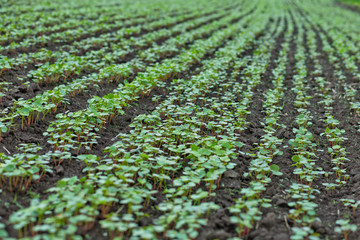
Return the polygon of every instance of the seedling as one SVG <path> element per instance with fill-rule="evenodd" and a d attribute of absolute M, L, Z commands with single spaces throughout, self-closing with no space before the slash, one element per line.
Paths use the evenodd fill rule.
<path fill-rule="evenodd" d="M 336 233 L 342 233 L 344 237 L 345 240 L 347 240 L 349 236 L 350 232 L 353 232 L 357 230 L 357 226 L 354 224 L 349 224 L 350 220 L 346 219 L 347 220 L 341 219 L 340 219 L 336 221 L 336 223 L 338 226 L 334 228 L 334 229 Z"/>

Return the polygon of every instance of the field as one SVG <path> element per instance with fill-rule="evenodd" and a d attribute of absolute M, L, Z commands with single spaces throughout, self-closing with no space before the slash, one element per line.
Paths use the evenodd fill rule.
<path fill-rule="evenodd" d="M 175 0 L 45 1 L 1 1 L 0 50 L 0 239 L 232 239 L 277 240 L 358 239 L 360 233 L 360 156 L 360 11 L 340 3 L 326 0 L 236 0 Z"/>

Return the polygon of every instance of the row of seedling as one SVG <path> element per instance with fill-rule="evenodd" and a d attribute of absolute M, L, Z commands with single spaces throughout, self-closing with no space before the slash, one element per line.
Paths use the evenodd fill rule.
<path fill-rule="evenodd" d="M 289 144 L 294 154 L 292 158 L 294 168 L 293 172 L 296 177 L 297 181 L 292 183 L 286 191 L 291 197 L 292 201 L 287 204 L 291 207 L 288 217 L 293 220 L 294 224 L 292 228 L 292 234 L 291 239 L 319 239 L 319 235 L 311 228 L 311 224 L 317 219 L 316 214 L 317 204 L 313 202 L 315 195 L 320 192 L 311 186 L 314 180 L 325 172 L 316 165 L 317 157 L 315 153 L 317 146 L 314 142 L 313 134 L 308 130 L 312 123 L 312 115 L 308 108 L 310 104 L 309 86 L 310 76 L 306 64 L 306 55 L 303 38 L 304 34 L 304 28 L 298 27 L 297 46 L 295 55 L 296 63 L 296 73 L 293 77 L 293 86 L 292 90 L 296 96 L 294 104 L 298 114 L 295 119 L 296 127 L 292 128 L 295 138 L 289 140 Z"/>
<path fill-rule="evenodd" d="M 100 161 L 92 155 L 82 156 L 82 160 L 90 160 L 94 165 L 89 166 L 86 178 L 82 180 L 72 179 L 62 180 L 49 198 L 39 203 L 35 202 L 29 207 L 13 215 L 12 220 L 18 230 L 24 231 L 24 226 L 31 226 L 34 220 L 28 217 L 35 213 L 39 218 L 37 206 L 42 206 L 47 211 L 45 220 L 33 227 L 34 234 L 41 230 L 41 236 L 66 236 L 72 234 L 79 234 L 77 230 L 79 225 L 84 232 L 93 224 L 95 218 L 99 216 L 101 226 L 107 230 L 110 238 L 125 237 L 152 239 L 162 236 L 169 238 L 195 238 L 197 234 L 197 229 L 206 223 L 205 214 L 216 207 L 212 202 L 208 203 L 201 201 L 209 197 L 209 192 L 205 192 L 200 188 L 189 191 L 201 182 L 205 182 L 210 192 L 214 187 L 214 182 L 226 168 L 233 165 L 229 163 L 234 153 L 234 147 L 226 136 L 220 137 L 207 136 L 199 133 L 198 125 L 201 121 L 201 115 L 188 116 L 197 109 L 202 109 L 185 99 L 199 98 L 208 92 L 210 88 L 226 80 L 226 71 L 222 68 L 231 64 L 238 57 L 234 52 L 234 45 L 238 51 L 247 43 L 237 40 L 231 42 L 217 53 L 214 58 L 205 62 L 203 72 L 187 81 L 173 80 L 169 90 L 175 94 L 170 94 L 168 100 L 161 103 L 153 113 L 139 116 L 133 123 L 133 130 L 128 134 L 123 134 L 119 136 L 121 140 L 108 148 L 109 158 L 105 158 Z M 146 208 L 153 206 L 153 200 L 157 191 L 164 191 L 169 201 L 164 201 L 156 207 L 157 211 L 162 212 L 162 216 L 154 220 L 152 226 L 139 226 L 138 221 L 146 216 Z M 51 213 L 56 212 L 57 206 L 66 206 L 67 215 L 59 216 Z M 192 89 L 184 93 L 177 93 L 176 87 L 184 84 Z M 69 196 L 80 199 L 76 208 L 70 208 Z M 70 221 L 73 215 L 87 216 Z M 180 105 L 175 104 L 178 98 L 185 102 Z M 176 175 L 172 173 L 182 171 L 187 174 Z M 260 23 L 255 29 L 261 29 Z M 185 164 L 191 160 L 194 164 Z M 48 230 L 52 226 L 55 231 Z M 81 208 L 81 212 L 76 211 Z"/>
<path fill-rule="evenodd" d="M 159 65 L 147 67 L 145 72 L 138 75 L 131 83 L 122 84 L 113 92 L 101 98 L 96 96 L 88 100 L 89 104 L 88 108 L 77 112 L 61 114 L 57 114 L 57 120 L 51 123 L 49 133 L 51 140 L 58 143 L 64 140 L 62 146 L 52 145 L 60 149 L 64 146 L 72 143 L 74 139 L 81 139 L 80 144 L 76 145 L 72 144 L 79 149 L 91 145 L 90 141 L 94 141 L 97 136 L 96 129 L 100 129 L 113 118 L 118 115 L 124 113 L 128 106 L 142 97 L 150 94 L 154 88 L 163 86 L 167 80 L 174 77 L 184 71 L 187 71 L 193 64 L 197 63 L 210 51 L 218 46 L 224 41 L 231 36 L 235 36 L 236 32 L 236 27 L 241 28 L 244 22 L 240 22 L 233 26 L 216 32 L 208 39 L 202 39 L 195 41 L 193 45 L 188 49 L 184 51 L 174 58 L 165 60 Z M 60 137 L 66 134 L 66 138 Z"/>
<path fill-rule="evenodd" d="M 345 185 L 350 177 L 346 172 L 344 165 L 346 161 L 350 161 L 347 157 L 346 148 L 342 146 L 344 141 L 348 139 L 344 135 L 346 130 L 338 128 L 340 121 L 335 118 L 333 114 L 334 112 L 333 106 L 336 99 L 336 96 L 333 91 L 329 91 L 335 83 L 330 81 L 321 75 L 326 70 L 320 63 L 318 56 L 315 32 L 309 31 L 307 34 L 307 40 L 309 48 L 309 52 L 314 65 L 314 79 L 317 83 L 316 88 L 317 93 L 322 99 L 319 103 L 325 110 L 324 122 L 326 126 L 325 132 L 319 135 L 325 136 L 328 144 L 327 152 L 330 154 L 330 164 L 332 167 L 333 172 L 325 172 L 326 183 L 321 183 L 325 186 L 328 195 L 330 190 L 335 191 L 335 187 L 340 187 Z M 356 231 L 357 226 L 349 223 L 351 219 L 340 219 L 336 221 L 335 232 L 343 234 L 344 239 L 348 239 L 349 233 L 352 231 Z M 333 51 L 327 51 L 329 59 L 335 66 L 334 76 L 339 77 L 339 83 L 346 84 L 344 81 L 345 77 L 340 77 L 339 72 L 335 69 L 339 69 L 339 66 L 336 60 L 337 58 Z M 347 207 L 351 208 L 354 217 L 356 209 L 360 202 L 353 199 L 344 198 L 339 200 Z M 329 176 L 335 172 L 335 182 L 329 182 Z M 323 38 L 324 49 L 330 50 L 331 46 L 327 44 Z M 349 92 L 346 89 L 345 92 Z"/>
<path fill-rule="evenodd" d="M 270 206 L 270 200 L 261 197 L 262 192 L 266 190 L 267 185 L 271 182 L 271 178 L 274 174 L 278 176 L 282 175 L 277 165 L 272 163 L 273 158 L 278 155 L 282 155 L 282 151 L 277 148 L 283 141 L 275 136 L 276 132 L 283 125 L 278 122 L 280 113 L 283 107 L 280 103 L 283 98 L 285 89 L 284 83 L 286 64 L 287 66 L 287 56 L 289 49 L 289 40 L 293 31 L 293 26 L 288 23 L 288 29 L 286 29 L 283 21 L 279 29 L 285 32 L 285 41 L 282 43 L 278 58 L 276 61 L 277 65 L 272 71 L 272 83 L 275 88 L 267 90 L 264 94 L 265 99 L 263 103 L 263 110 L 265 114 L 265 118 L 263 124 L 265 134 L 261 137 L 260 142 L 256 148 L 256 154 L 251 154 L 252 158 L 247 172 L 243 175 L 252 179 L 249 186 L 240 190 L 242 197 L 235 199 L 235 204 L 228 209 L 233 215 L 230 220 L 237 225 L 238 239 L 242 239 L 248 236 L 256 221 L 260 220 L 262 215 L 261 208 Z M 248 90 L 260 83 L 265 84 L 260 77 L 257 82 L 251 81 L 247 82 Z M 252 94 L 243 94 L 248 97 L 247 102 L 251 103 Z M 266 66 L 260 72 L 265 72 Z M 284 21 L 289 16 L 284 16 Z M 268 46 L 266 47 L 272 49 L 272 47 Z M 270 57 L 270 52 L 267 56 Z"/>
<path fill-rule="evenodd" d="M 4 117 L 1 118 L 1 124 L 3 127 L 4 132 L 8 131 L 13 124 L 14 119 L 18 117 L 22 118 L 22 130 L 25 125 L 29 126 L 33 123 L 35 123 L 42 119 L 48 114 L 55 111 L 61 106 L 65 107 L 68 101 L 68 95 L 78 94 L 83 91 L 91 84 L 97 84 L 103 81 L 110 81 L 110 79 L 115 78 L 125 79 L 130 75 L 132 75 L 141 70 L 145 70 L 145 63 L 140 59 L 135 59 L 127 63 L 111 66 L 103 69 L 97 74 L 91 74 L 90 76 L 75 80 L 67 85 L 61 85 L 51 90 L 45 92 L 41 95 L 39 95 L 34 98 L 26 100 L 19 100 L 13 103 L 13 107 L 2 110 Z M 161 46 L 171 46 L 175 48 L 176 44 L 181 46 L 193 40 L 201 37 L 204 33 L 214 31 L 225 24 L 234 17 L 231 15 L 224 21 L 220 21 L 216 23 L 212 23 L 199 29 L 196 29 L 188 33 L 184 33 L 182 38 L 181 38 L 176 42 L 169 40 Z M 157 67 L 153 67 L 146 70 L 150 76 L 150 70 L 156 73 Z M 170 67 L 173 60 L 167 59 L 169 67 Z M 142 59 L 146 58 L 148 55 L 143 54 Z M 150 49 L 148 54 L 154 56 Z M 121 88 L 123 84 L 118 87 Z"/>

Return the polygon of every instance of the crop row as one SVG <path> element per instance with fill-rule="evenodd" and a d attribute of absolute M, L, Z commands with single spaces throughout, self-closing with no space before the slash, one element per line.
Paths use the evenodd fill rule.
<path fill-rule="evenodd" d="M 47 232 L 54 236 L 62 236 L 74 233 L 79 227 L 86 232 L 92 225 L 94 221 L 94 216 L 100 215 L 103 219 L 101 223 L 111 236 L 122 236 L 131 234 L 135 237 L 140 236 L 150 238 L 166 230 L 166 236 L 173 238 L 181 238 L 181 236 L 195 237 L 197 228 L 205 223 L 202 217 L 204 213 L 216 207 L 213 203 L 201 203 L 201 199 L 207 198 L 215 188 L 214 181 L 218 180 L 227 165 L 232 166 L 229 162 L 234 152 L 233 145 L 235 140 L 230 140 L 209 136 L 199 131 L 194 138 L 181 133 L 186 131 L 193 131 L 198 124 L 196 118 L 205 124 L 210 124 L 203 130 L 214 131 L 219 131 L 227 128 L 216 122 L 222 123 L 222 116 L 230 118 L 223 123 L 231 124 L 233 116 L 228 114 L 224 107 L 229 104 L 234 96 L 234 92 L 229 92 L 223 98 L 226 102 L 218 102 L 220 108 L 224 109 L 213 123 L 206 115 L 209 110 L 198 107 L 192 107 L 194 102 L 209 92 L 212 86 L 216 86 L 227 79 L 226 72 L 223 68 L 237 61 L 235 65 L 240 68 L 246 64 L 247 60 L 236 60 L 239 53 L 244 50 L 263 29 L 261 22 L 266 21 L 266 16 L 260 15 L 255 15 L 247 20 L 243 20 L 252 26 L 251 31 L 244 31 L 238 36 L 233 35 L 244 22 L 239 22 L 231 27 L 214 33 L 209 39 L 196 41 L 190 49 L 171 60 L 175 63 L 182 62 L 181 69 L 177 70 L 180 66 L 175 65 L 170 69 L 181 72 L 188 68 L 184 63 L 193 64 L 194 59 L 199 59 L 210 49 L 219 45 L 230 36 L 234 36 L 235 40 L 229 41 L 225 47 L 216 52 L 215 57 L 204 62 L 202 72 L 198 75 L 194 76 L 188 81 L 174 79 L 170 87 L 171 92 L 167 100 L 161 103 L 153 114 L 146 116 L 139 116 L 133 124 L 135 130 L 125 139 L 109 148 L 111 159 L 100 159 L 93 155 L 81 155 L 77 157 L 88 164 L 88 176 L 79 182 L 75 179 L 69 179 L 60 181 L 57 188 L 52 189 L 54 195 L 41 203 L 33 203 L 27 212 L 16 214 L 11 220 L 24 235 L 29 227 L 31 233 L 41 232 L 45 233 L 49 225 L 56 224 L 56 233 Z M 184 178 L 173 179 L 174 190 L 168 189 L 169 202 L 159 205 L 158 209 L 166 214 L 155 221 L 155 226 L 136 229 L 136 219 L 143 216 L 139 210 L 150 203 L 154 194 L 168 184 L 170 172 L 178 169 L 173 169 L 175 163 L 181 160 L 187 162 L 186 156 L 196 164 L 192 168 L 184 167 L 182 177 L 191 174 L 200 174 L 199 183 L 204 181 L 208 189 L 208 193 L 198 190 L 191 195 L 192 184 Z M 61 205 L 71 210 L 60 203 L 54 205 L 53 200 L 57 199 L 64 203 L 71 198 L 69 194 L 81 194 L 87 192 L 86 197 L 79 198 L 85 204 L 96 200 L 92 208 L 82 209 L 80 214 L 80 208 L 73 209 L 79 217 L 69 222 L 64 215 L 63 221 L 56 216 L 46 216 L 47 221 L 41 223 L 45 216 L 35 217 L 36 221 L 40 220 L 37 226 L 33 225 L 33 213 L 39 210 L 38 206 L 42 205 L 46 215 L 53 211 L 59 211 Z M 134 143 L 139 144 L 144 141 L 143 153 L 139 154 L 135 151 L 125 159 L 115 152 L 120 148 L 117 144 L 129 144 L 128 148 L 132 149 Z M 109 210 L 116 204 L 124 204 L 127 214 L 108 214 Z M 247 86 L 247 81 L 237 87 L 224 82 L 225 90 L 229 87 L 235 92 L 239 92 Z M 254 60 L 264 69 L 264 65 L 262 51 L 268 51 L 265 45 Z M 175 227 L 166 227 L 168 217 L 177 217 L 179 224 Z M 179 144 L 185 148 L 185 156 L 179 153 L 168 159 L 177 149 Z M 155 136 L 145 129 L 151 129 L 159 135 L 159 139 L 149 142 L 149 136 Z M 187 116 L 191 109 L 197 113 L 195 119 L 191 120 Z M 213 163 L 209 165 L 206 160 L 210 153 L 217 153 L 212 159 Z M 246 81 L 260 80 L 260 71 L 256 77 L 249 75 Z M 175 188 L 185 185 L 181 183 L 189 183 L 183 190 L 176 194 Z M 173 140 L 165 137 L 178 131 L 177 137 Z M 144 85 L 144 79 L 139 76 L 132 83 L 139 81 Z M 33 147 L 29 146 L 24 152 L 36 151 Z M 166 73 L 162 80 L 168 79 L 172 76 Z M 121 196 L 121 202 L 117 202 L 115 196 Z M 62 186 L 69 191 L 56 190 Z M 162 64 L 150 69 L 161 69 Z M 159 86 L 159 81 L 148 87 Z M 253 74 L 249 71 L 257 65 L 252 65 L 247 72 Z M 178 102 L 185 101 L 178 106 L 174 102 Z M 137 123 L 145 128 L 135 127 Z M 187 208 L 180 213 L 176 210 Z M 65 223 L 70 225 L 64 230 Z M 214 97 L 210 101 L 219 101 Z M 118 190 L 113 192 L 115 184 Z M 187 201 L 181 195 L 188 196 Z M 152 80 L 158 79 L 159 73 Z M 168 128 L 161 126 L 160 121 Z M 81 202 L 74 204 L 80 207 Z M 135 142 L 130 138 L 138 138 Z M 185 228 L 180 222 L 187 224 Z M 219 160 L 223 167 L 218 166 Z M 251 88 L 246 92 L 251 94 Z M 103 197 L 95 196 L 100 193 Z M 97 99 L 102 101 L 107 98 Z M 248 99 L 244 104 L 249 104 Z M 145 123 L 151 124 L 145 127 Z M 92 184 L 92 190 L 88 189 Z M 60 207 L 55 210 L 54 206 Z M 191 51 L 197 49 L 196 53 Z M 223 147 L 218 148 L 218 144 Z"/>
<path fill-rule="evenodd" d="M 86 32 L 82 31 L 83 37 L 79 37 L 73 41 L 67 41 L 71 45 L 62 45 L 59 51 L 50 51 L 46 48 L 32 53 L 24 54 L 15 58 L 4 58 L 0 61 L 2 65 L 1 70 L 2 73 L 12 68 L 17 68 L 30 63 L 40 64 L 52 60 L 50 59 L 68 58 L 70 53 L 76 57 L 80 51 L 86 53 L 91 48 L 105 42 L 109 42 L 116 41 L 120 38 L 135 36 L 143 32 L 148 32 L 164 27 L 169 27 L 181 21 L 186 21 L 184 20 L 195 18 L 207 13 L 211 13 L 212 9 L 206 9 L 204 12 L 200 11 L 195 13 L 181 14 L 171 17 L 165 18 L 158 20 L 162 15 L 160 12 L 158 15 L 154 14 L 150 17 L 145 17 L 135 18 L 112 24 L 115 26 L 101 26 L 101 31 L 98 35 L 95 30 L 88 28 Z M 125 45 L 117 44 L 106 47 L 114 50 L 125 47 Z M 68 34 L 62 33 L 67 40 L 69 39 Z M 49 44 L 49 39 L 44 39 L 44 43 Z M 58 35 L 53 38 L 59 39 Z M 104 29 L 108 29 L 105 32 Z M 65 50 L 68 52 L 63 52 Z"/>
<path fill-rule="evenodd" d="M 55 27 L 49 29 L 40 27 L 35 28 L 27 27 L 23 30 L 16 25 L 8 25 L 4 30 L 5 32 L 1 41 L 3 46 L 0 49 L 0 51 L 9 50 L 16 50 L 38 46 L 48 45 L 50 43 L 63 43 L 82 38 L 88 36 L 89 34 L 100 33 L 111 30 L 113 31 L 119 28 L 122 24 L 134 23 L 138 24 L 163 15 L 164 13 L 160 11 L 152 11 L 153 7 L 158 5 L 155 3 L 151 6 L 139 4 L 128 3 L 124 3 L 121 9 L 127 9 L 127 11 L 120 10 L 120 14 L 114 14 L 119 11 L 119 8 L 114 8 L 107 10 L 105 15 L 101 18 L 96 20 L 82 20 L 70 18 L 72 21 L 64 23 L 66 13 L 63 20 L 60 16 L 57 16 L 58 21 L 63 21 L 63 24 L 56 24 Z M 169 13 L 176 12 L 176 4 L 173 5 L 174 9 L 168 9 Z M 188 10 L 180 7 L 180 15 L 188 11 Z M 165 9 L 160 2 L 159 4 L 160 9 Z M 91 13 L 94 14 L 95 9 L 91 9 Z M 28 38 L 24 38 L 24 36 L 31 34 Z M 196 11 L 195 6 L 191 9 Z M 47 21 L 45 17 L 43 21 Z M 36 35 L 40 32 L 39 36 Z"/>
<path fill-rule="evenodd" d="M 54 147 L 55 153 L 51 153 L 55 161 L 60 163 L 69 157 L 68 151 L 75 148 L 79 151 L 83 146 L 89 150 L 96 141 L 97 136 L 96 131 L 98 131 L 117 114 L 124 114 L 125 110 L 131 102 L 137 99 L 142 95 L 148 94 L 155 87 L 160 87 L 160 80 L 165 81 L 175 74 L 185 70 L 198 59 L 205 55 L 206 52 L 217 45 L 220 45 L 222 41 L 232 34 L 236 34 L 232 27 L 216 32 L 211 38 L 198 40 L 194 43 L 190 49 L 160 65 L 147 68 L 148 74 L 141 74 L 130 83 L 124 85 L 120 85 L 119 90 L 109 94 L 101 98 L 97 96 L 89 100 L 89 108 L 75 112 L 57 115 L 57 120 L 50 124 L 50 127 L 44 135 L 50 135 L 49 144 Z M 42 166 L 42 160 L 38 163 L 34 162 L 34 166 Z M 12 159 L 9 163 L 19 162 L 18 160 Z M 239 21 L 238 25 L 239 27 L 243 24 Z M 27 120 L 29 126 L 32 122 Z M 34 108 L 29 107 L 29 109 L 34 111 Z M 162 65 L 164 70 L 160 71 Z M 14 168 L 11 172 L 15 172 Z"/>
<path fill-rule="evenodd" d="M 146 78 L 153 71 L 157 71 L 158 67 L 149 67 L 146 69 L 146 61 L 150 56 L 154 59 L 161 59 L 162 54 L 166 54 L 169 50 L 183 45 L 201 37 L 208 32 L 212 32 L 222 26 L 225 26 L 228 22 L 237 17 L 231 15 L 221 21 L 215 22 L 204 26 L 200 29 L 196 29 L 187 33 L 185 33 L 175 41 L 170 39 L 164 43 L 160 49 L 156 46 L 145 51 L 143 51 L 140 57 L 126 63 L 114 65 L 102 68 L 98 74 L 92 74 L 88 77 L 74 80 L 67 85 L 61 85 L 51 90 L 45 92 L 41 95 L 39 95 L 32 99 L 15 101 L 12 108 L 2 110 L 5 115 L 4 119 L 3 117 L 1 123 L 8 129 L 10 128 L 15 118 L 19 117 L 29 125 L 34 121 L 35 122 L 44 117 L 53 110 L 55 112 L 58 107 L 62 104 L 66 104 L 67 100 L 66 96 L 71 95 L 78 94 L 86 90 L 86 87 L 96 83 L 99 84 L 104 81 L 115 82 L 126 79 L 128 76 L 140 71 L 145 70 L 146 72 L 142 78 Z M 170 66 L 172 62 L 178 62 L 182 60 L 178 56 L 177 59 L 168 59 L 163 63 L 164 71 Z M 199 40 L 198 45 L 195 45 L 192 49 L 197 49 L 197 46 L 201 44 L 204 40 Z M 189 59 L 191 62 L 197 59 Z M 185 51 L 185 53 L 189 53 L 192 51 Z M 118 87 L 121 88 L 122 84 Z"/>

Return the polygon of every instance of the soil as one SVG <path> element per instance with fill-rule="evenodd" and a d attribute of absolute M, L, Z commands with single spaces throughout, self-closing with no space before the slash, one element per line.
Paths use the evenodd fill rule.
<path fill-rule="evenodd" d="M 322 47 L 319 32 L 324 31 L 318 26 L 310 22 L 312 28 L 304 32 L 312 30 L 316 32 L 318 58 L 324 70 L 322 76 L 329 80 L 332 88 L 337 93 L 333 113 L 340 122 L 339 128 L 344 129 L 347 140 L 342 144 L 347 148 L 349 161 L 345 166 L 351 180 L 343 187 L 336 191 L 327 193 L 322 185 L 323 179 L 316 179 L 313 184 L 321 192 L 314 201 L 318 206 L 316 214 L 322 221 L 316 221 L 312 226 L 313 230 L 317 232 L 324 238 L 339 240 L 344 237 L 334 232 L 334 222 L 345 214 L 350 215 L 351 223 L 360 226 L 360 210 L 352 216 L 352 210 L 345 207 L 338 201 L 343 198 L 356 198 L 360 190 L 360 134 L 354 130 L 360 119 L 354 116 L 350 109 L 348 102 L 343 98 L 344 90 L 334 74 L 334 69 Z M 292 19 L 286 19 L 286 29 L 291 22 L 295 25 L 293 37 L 288 54 L 288 62 L 285 75 L 285 96 L 282 103 L 283 107 L 279 121 L 289 127 L 278 129 L 275 135 L 284 141 L 280 148 L 285 154 L 273 158 L 273 163 L 278 165 L 283 176 L 272 176 L 272 181 L 266 188 L 261 197 L 271 199 L 272 207 L 262 209 L 263 214 L 261 219 L 250 232 L 246 239 L 261 240 L 285 240 L 290 239 L 291 229 L 294 225 L 293 221 L 287 217 L 290 208 L 288 204 L 291 200 L 285 191 L 296 178 L 292 173 L 294 169 L 291 165 L 292 152 L 287 146 L 289 140 L 295 137 L 292 128 L 298 113 L 294 107 L 295 96 L 292 91 L 293 83 L 293 78 L 296 73 L 295 54 L 297 47 L 295 38 L 300 27 Z M 221 207 L 217 211 L 211 212 L 207 224 L 199 230 L 199 239 L 227 239 L 237 236 L 236 227 L 230 220 L 231 215 L 227 208 L 233 204 L 233 199 L 241 197 L 240 190 L 248 185 L 251 179 L 242 175 L 247 171 L 251 158 L 247 155 L 241 155 L 233 161 L 236 165 L 235 169 L 226 171 L 220 183 L 220 188 L 215 190 L 216 196 L 209 199 Z M 35 184 L 25 193 L 12 193 L 5 189 L 0 194 L 0 223 L 6 223 L 12 213 L 22 207 L 28 206 L 32 197 L 39 195 L 42 200 L 48 196 L 46 190 L 54 186 L 60 179 L 76 176 L 80 178 L 84 176 L 82 170 L 87 166 L 82 162 L 73 160 L 69 162 L 63 162 L 60 166 L 50 165 L 55 173 L 46 175 L 42 180 Z M 273 76 L 272 71 L 277 65 L 276 61 L 281 51 L 281 45 L 284 41 L 284 31 L 276 39 L 275 47 L 271 52 L 270 62 L 262 77 L 264 81 L 256 87 L 247 121 L 249 123 L 240 140 L 245 144 L 241 151 L 251 153 L 264 134 L 263 125 L 265 114 L 262 106 L 264 99 L 263 93 L 273 87 L 271 81 Z M 119 133 L 129 133 L 131 129 L 130 125 L 136 116 L 149 113 L 154 110 L 157 104 L 151 99 L 156 95 L 164 96 L 160 101 L 164 100 L 168 94 L 164 88 L 155 88 L 150 95 L 141 99 L 135 104 L 127 109 L 125 114 L 115 118 L 101 130 L 98 142 L 90 151 L 86 152 L 73 153 L 74 156 L 85 153 L 105 157 L 104 148 L 114 143 Z M 20 143 L 35 143 L 43 147 L 39 154 L 45 153 L 51 150 L 50 146 L 42 135 L 49 126 L 50 122 L 56 119 L 54 115 L 48 115 L 38 124 L 21 129 L 21 120 L 17 120 L 15 129 L 3 135 L 3 139 L 0 143 L 0 152 L 12 155 L 19 152 L 16 148 Z M 308 108 L 313 117 L 312 124 L 309 129 L 313 134 L 319 150 L 317 164 L 325 170 L 331 170 L 330 159 L 327 153 L 328 144 L 322 135 L 326 127 L 322 120 L 325 111 L 319 103 L 322 97 L 316 94 L 314 76 L 310 74 L 309 78 L 310 86 L 309 92 L 313 97 Z M 28 88 L 22 87 L 17 77 L 26 76 L 29 70 L 37 69 L 34 65 L 29 64 L 26 68 L 21 68 L 6 72 L 1 76 L 1 80 L 11 82 L 16 86 L 0 104 L 1 109 L 9 107 L 12 99 L 22 98 L 27 99 L 54 87 L 54 85 L 46 85 L 41 87 L 34 83 Z M 87 92 L 82 93 L 70 99 L 71 103 L 64 109 L 59 109 L 57 113 L 64 111 L 77 111 L 86 107 L 88 99 L 94 95 L 103 96 L 113 91 L 119 83 L 104 83 L 100 88 L 94 87 L 89 87 Z M 199 63 L 191 66 L 189 70 L 176 78 L 188 79 L 200 72 L 203 66 Z M 92 239 L 104 239 L 104 232 L 97 221 L 94 228 L 86 233 Z M 157 217 L 159 213 L 150 208 L 146 211 L 151 217 L 140 220 L 139 225 L 147 225 L 151 223 L 151 219 Z M 306 65 L 311 73 L 314 69 L 313 63 L 309 56 L 309 49 L 305 46 L 307 58 Z M 159 192 L 151 203 L 154 206 L 164 201 L 165 197 Z M 17 233 L 12 226 L 7 225 L 6 229 L 11 237 L 18 237 Z M 350 73 L 344 70 L 347 83 L 355 83 Z M 223 44 L 205 56 L 202 60 L 211 59 L 214 54 Z M 257 46 L 253 46 L 240 57 L 253 54 Z M 356 239 L 360 234 L 360 228 L 356 232 L 350 233 L 349 239 Z M 135 53 L 121 61 L 128 61 L 136 57 Z M 34 51 L 41 47 L 37 46 L 33 49 L 24 50 L 24 52 Z M 271 19 L 272 24 L 279 24 L 279 20 Z M 170 54 L 163 58 L 170 58 L 175 56 Z M 82 76 L 92 73 L 84 71 Z M 8 55 L 16 55 L 20 53 L 8 53 Z M 51 45 L 50 49 L 60 47 Z M 237 81 L 242 81 L 240 74 Z M 128 80 L 135 79 L 136 74 Z M 160 44 L 167 39 L 161 39 Z M 331 39 L 328 35 L 328 39 L 331 44 Z M 252 13 L 253 10 L 243 16 Z M 210 36 L 201 36 L 205 38 Z"/>

